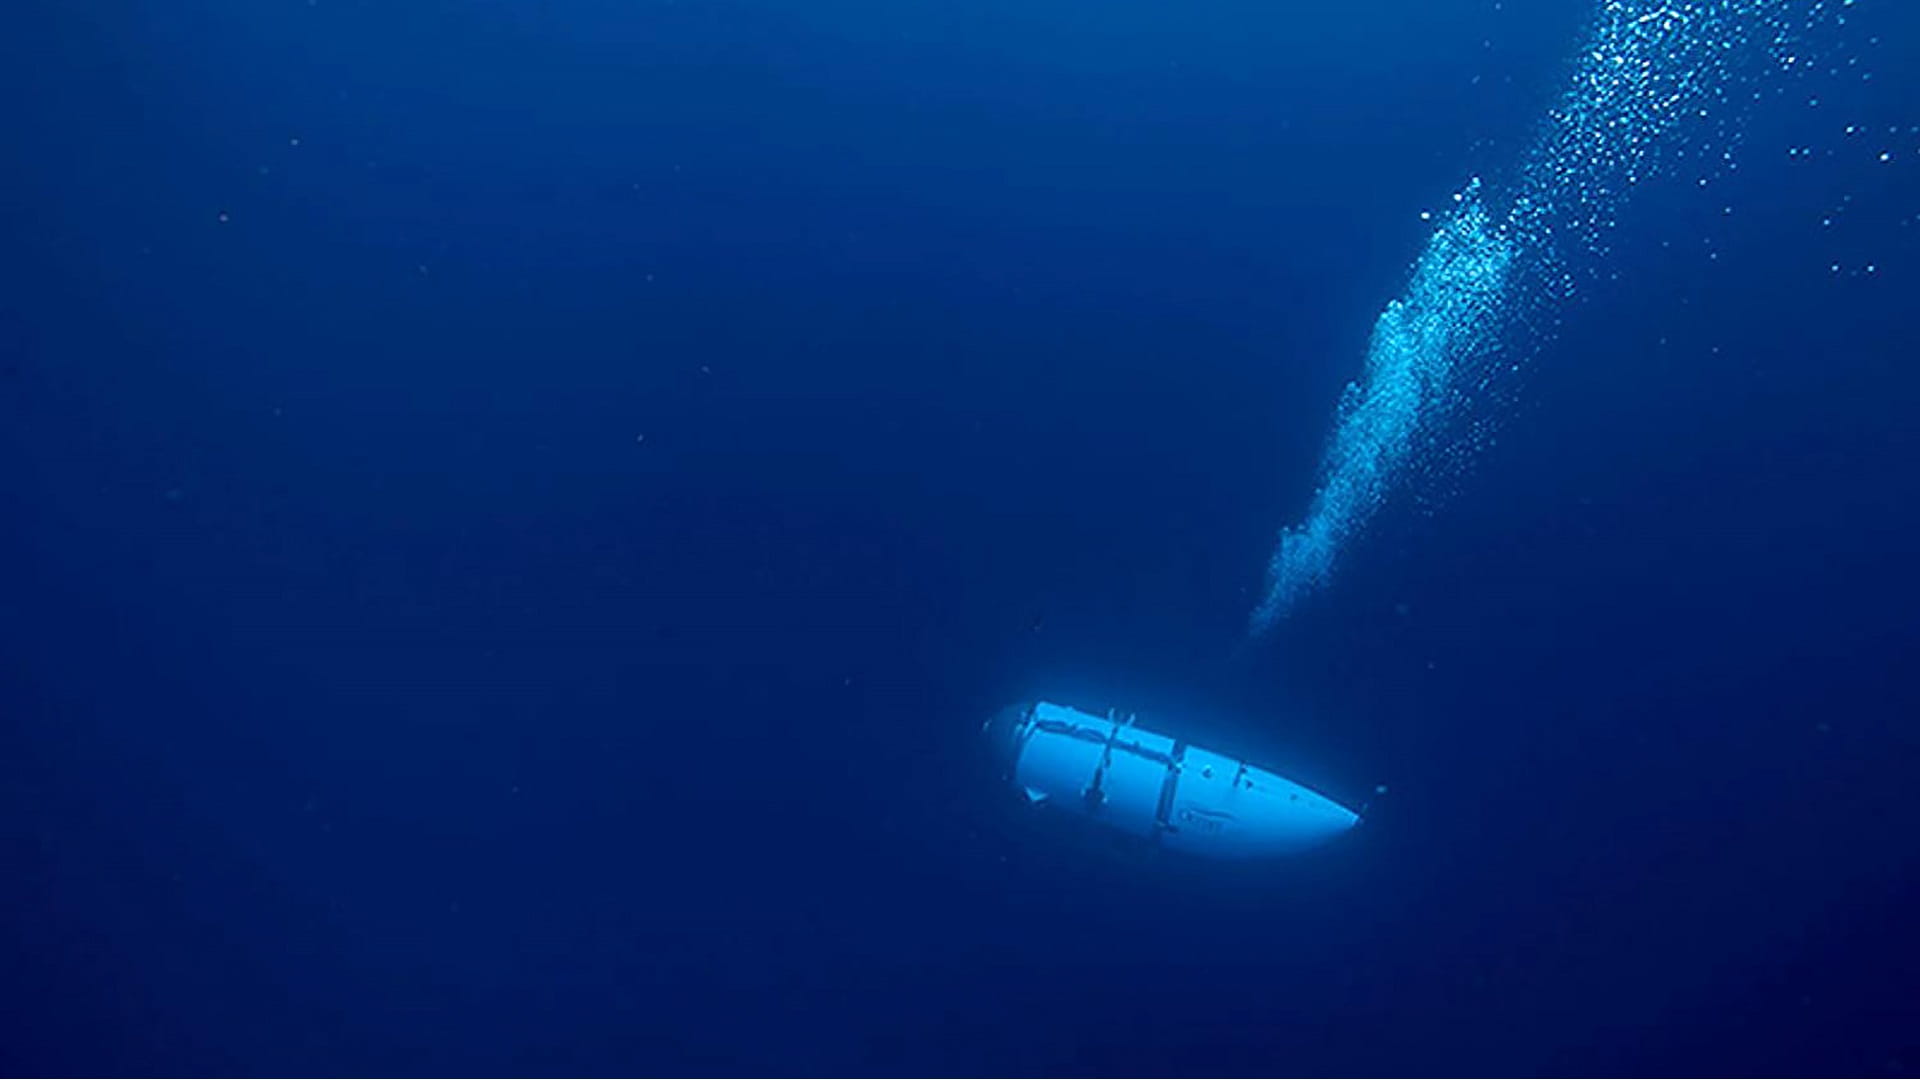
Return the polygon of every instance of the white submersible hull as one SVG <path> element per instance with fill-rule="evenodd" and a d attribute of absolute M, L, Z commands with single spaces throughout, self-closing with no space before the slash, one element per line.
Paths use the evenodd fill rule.
<path fill-rule="evenodd" d="M 1007 768 L 1009 778 L 1030 802 L 1088 818 L 1164 847 L 1210 857 L 1247 858 L 1288 854 L 1311 848 L 1349 830 L 1361 819 L 1355 812 L 1300 784 L 1243 762 L 1134 725 L 1132 719 L 1103 718 L 1051 702 L 1008 706 L 987 721 L 984 730 Z"/>

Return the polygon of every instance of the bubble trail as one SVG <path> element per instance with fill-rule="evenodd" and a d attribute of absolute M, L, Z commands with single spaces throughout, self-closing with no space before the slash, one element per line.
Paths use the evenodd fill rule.
<path fill-rule="evenodd" d="M 1330 581 L 1342 553 L 1408 474 L 1451 454 L 1470 452 L 1488 417 L 1481 401 L 1499 398 L 1501 382 L 1537 344 L 1544 313 L 1573 287 L 1572 256 L 1597 254 L 1625 195 L 1658 170 L 1664 146 L 1684 127 L 1699 130 L 1692 146 L 1668 147 L 1668 156 L 1710 161 L 1729 138 L 1730 95 L 1750 72 L 1794 68 L 1793 40 L 1832 7 L 1830 0 L 1611 0 L 1601 6 L 1562 98 L 1549 113 L 1497 214 L 1477 179 L 1458 194 L 1413 266 L 1404 296 L 1388 304 L 1373 328 L 1362 378 L 1346 387 L 1321 465 L 1320 481 L 1302 522 L 1283 531 L 1269 564 L 1265 594 L 1250 616 L 1249 631 L 1258 637 L 1288 615 L 1302 598 Z M 1772 48 L 1771 66 L 1752 55 L 1755 44 Z M 1447 440 L 1464 418 L 1465 438 Z"/>

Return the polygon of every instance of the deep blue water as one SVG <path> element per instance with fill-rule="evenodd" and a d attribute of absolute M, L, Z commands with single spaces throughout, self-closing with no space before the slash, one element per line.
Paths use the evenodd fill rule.
<path fill-rule="evenodd" d="M 1629 201 L 1484 451 L 1454 478 L 1388 505 L 1322 592 L 1250 647 L 1242 633 L 1275 533 L 1305 507 L 1339 394 L 1428 232 L 1419 217 L 1471 175 L 1510 169 L 1565 80 L 1591 1 L 1383 0 L 1367 5 L 506 0 L 24 0 L 3 16 L 0 210 L 12 272 L 0 306 L 0 1072 L 117 1073 L 1910 1073 L 1920 1067 L 1920 620 L 1920 370 L 1920 10 L 1863 0 L 1818 39 L 1810 74 L 1754 76 L 1736 161 L 1702 187 L 1681 159 Z M 991 708 L 1035 695 L 1128 709 L 1236 748 L 1357 803 L 1384 784 L 1364 827 L 1317 854 L 1255 867 L 1141 857 L 1037 823 L 1001 784 L 977 737 Z"/>

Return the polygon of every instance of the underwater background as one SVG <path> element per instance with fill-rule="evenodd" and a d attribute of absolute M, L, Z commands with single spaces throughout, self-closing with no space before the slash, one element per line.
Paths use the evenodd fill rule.
<path fill-rule="evenodd" d="M 1451 197 L 1473 176 L 1511 187 L 1602 6 L 1594 0 L 1392 0 L 1347 4 L 666 0 L 20 0 L 0 17 L 6 287 L 0 314 L 0 1071 L 19 1073 L 1911 1073 L 1920 1068 L 1920 565 L 1920 125 L 1920 7 L 1898 0 L 1625 5 L 1780 12 L 1797 36 L 1725 59 L 1726 130 L 1678 129 L 1604 234 L 1577 247 L 1502 391 L 1473 405 L 1471 454 L 1436 436 L 1342 551 L 1336 572 L 1262 635 L 1247 634 L 1276 536 L 1312 501 L 1342 394 Z M 1123 712 L 1265 764 L 1369 811 L 1353 834 L 1287 862 L 1218 865 L 1129 850 L 1035 817 L 998 775 L 978 729 L 996 707 L 1039 697 Z"/>

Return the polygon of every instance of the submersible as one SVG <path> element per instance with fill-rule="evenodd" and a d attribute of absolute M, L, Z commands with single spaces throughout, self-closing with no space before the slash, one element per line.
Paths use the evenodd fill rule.
<path fill-rule="evenodd" d="M 1029 803 L 1092 820 L 1166 848 L 1217 858 L 1249 858 L 1287 854 L 1311 848 L 1354 827 L 1360 815 L 1316 791 L 1246 762 L 1138 727 L 1132 717 L 1103 717 L 1058 704 L 1039 702 L 1006 707 L 987 720 L 983 728 L 1009 779 Z"/>

